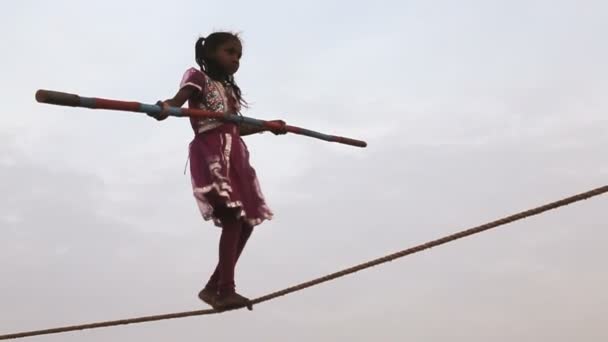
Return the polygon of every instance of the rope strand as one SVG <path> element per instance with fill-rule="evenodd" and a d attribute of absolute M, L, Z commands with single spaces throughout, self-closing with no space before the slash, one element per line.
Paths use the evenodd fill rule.
<path fill-rule="evenodd" d="M 594 197 L 608 192 L 608 184 L 598 188 L 531 209 L 462 231 L 395 253 L 364 263 L 306 282 L 272 293 L 263 296 L 252 300 L 251 304 L 258 304 L 338 278 L 412 254 L 497 227 L 551 210 Z M 6 335 L 0 335 L 0 340 L 4 340 L 68 332 L 73 331 L 130 324 L 197 316 L 219 313 L 217 310 L 209 309 L 151 316 L 94 323 L 18 333 Z"/>

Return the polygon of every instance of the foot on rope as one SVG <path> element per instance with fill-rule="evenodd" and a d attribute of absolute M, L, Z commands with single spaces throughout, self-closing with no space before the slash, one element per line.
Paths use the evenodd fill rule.
<path fill-rule="evenodd" d="M 228 292 L 230 293 L 220 294 L 216 297 L 214 303 L 215 304 L 214 308 L 220 311 L 228 309 L 235 309 L 239 308 L 246 307 L 251 311 L 253 310 L 252 305 L 250 299 L 247 298 L 235 292 Z"/>
<path fill-rule="evenodd" d="M 217 289 L 214 289 L 206 287 L 200 291 L 198 295 L 199 299 L 206 303 L 215 309 L 216 309 L 216 303 L 218 295 Z"/>

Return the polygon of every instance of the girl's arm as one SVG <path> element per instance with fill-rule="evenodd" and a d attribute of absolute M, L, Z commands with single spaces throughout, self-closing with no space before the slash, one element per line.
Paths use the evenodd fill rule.
<path fill-rule="evenodd" d="M 163 101 L 159 101 L 158 105 L 161 105 L 163 109 L 159 114 L 147 114 L 160 121 L 166 119 L 168 116 L 168 107 L 176 107 L 181 108 L 188 99 L 199 90 L 192 86 L 185 86 L 176 93 L 173 98 Z M 281 135 L 287 133 L 284 127 L 285 126 L 285 122 L 281 120 L 272 120 L 277 123 L 282 127 L 280 129 L 274 130 L 255 126 L 246 124 L 241 124 L 239 127 L 240 135 L 244 136 L 263 132 L 270 131 L 276 135 Z"/>
<path fill-rule="evenodd" d="M 184 104 L 197 90 L 195 87 L 187 86 L 182 88 L 175 94 L 173 98 L 168 99 L 164 101 L 159 101 L 158 105 L 161 105 L 163 109 L 160 113 L 156 114 L 147 114 L 160 121 L 166 119 L 168 116 L 168 107 L 176 107 L 181 108 Z"/>
<path fill-rule="evenodd" d="M 285 129 L 285 122 L 281 120 L 273 120 L 269 122 L 271 122 L 278 123 L 281 127 L 280 129 L 274 130 L 266 128 L 250 125 L 243 123 L 239 126 L 240 131 L 240 135 L 243 136 L 269 131 L 276 135 L 280 135 L 285 134 L 287 133 Z"/>
<path fill-rule="evenodd" d="M 261 127 L 255 126 L 250 125 L 245 123 L 241 123 L 239 126 L 240 136 L 244 136 L 258 133 L 262 133 L 263 132 L 268 130 L 266 129 Z"/>

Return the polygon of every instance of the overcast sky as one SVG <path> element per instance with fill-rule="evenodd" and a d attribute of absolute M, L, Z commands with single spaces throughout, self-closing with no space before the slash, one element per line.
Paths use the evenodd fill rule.
<path fill-rule="evenodd" d="M 27 330 L 206 308 L 196 296 L 216 263 L 219 230 L 201 218 L 191 193 L 189 173 L 183 174 L 192 133 L 187 120 L 171 118 L 161 123 L 140 114 L 53 106 L 36 103 L 33 95 L 39 87 L 93 96 L 152 103 L 173 96 L 186 69 L 195 65 L 193 46 L 197 38 L 219 28 L 242 32 L 244 55 L 237 78 L 251 107 L 244 115 L 266 119 L 283 119 L 290 124 L 368 141 L 366 150 L 298 136 L 263 134 L 245 138 L 265 195 L 277 217 L 257 228 L 237 268 L 237 287 L 242 294 L 255 297 L 485 222 L 608 183 L 608 4 L 603 1 L 299 1 L 52 1 L 6 2 L 0 12 L 0 84 L 3 91 L 0 143 L 0 335 Z M 599 197 L 399 260 L 257 306 L 254 310 L 30 338 L 41 341 L 284 341 L 607 341 L 608 273 L 606 269 L 608 233 L 608 197 Z"/>

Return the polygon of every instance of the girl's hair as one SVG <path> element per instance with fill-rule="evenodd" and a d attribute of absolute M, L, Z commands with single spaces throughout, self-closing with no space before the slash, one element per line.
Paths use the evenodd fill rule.
<path fill-rule="evenodd" d="M 223 44 L 231 40 L 235 40 L 241 43 L 239 36 L 237 34 L 229 32 L 215 32 L 206 37 L 200 37 L 195 44 L 195 58 L 196 62 L 202 70 L 208 74 L 208 76 L 216 80 L 225 81 L 233 88 L 237 101 L 243 106 L 247 107 L 247 102 L 242 97 L 241 90 L 236 83 L 233 75 L 227 75 L 222 71 L 217 62 L 209 56 L 214 52 Z"/>

